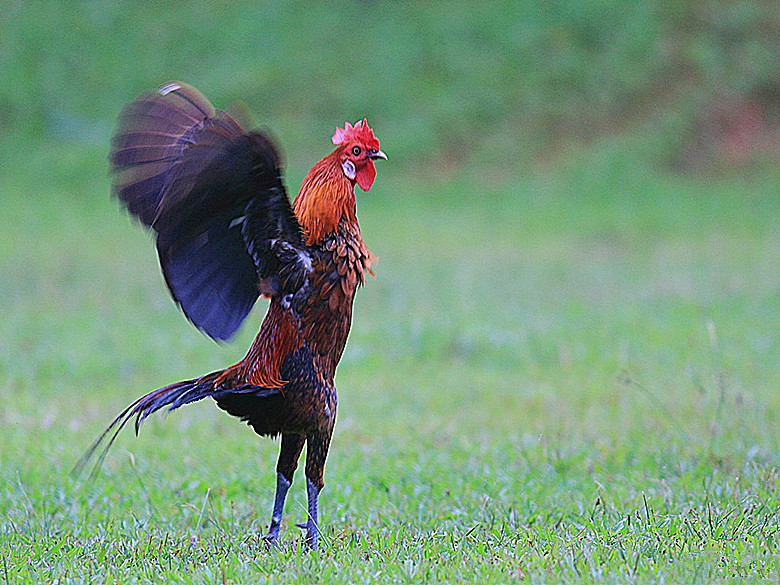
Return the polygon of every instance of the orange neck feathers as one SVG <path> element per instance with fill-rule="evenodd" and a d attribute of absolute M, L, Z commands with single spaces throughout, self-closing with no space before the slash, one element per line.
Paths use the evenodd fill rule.
<path fill-rule="evenodd" d="M 293 208 L 305 234 L 308 245 L 316 244 L 329 234 L 336 231 L 342 218 L 352 224 L 357 225 L 355 205 L 354 183 L 344 175 L 339 160 L 341 149 L 337 148 L 313 167 L 306 176 L 293 203 Z"/>

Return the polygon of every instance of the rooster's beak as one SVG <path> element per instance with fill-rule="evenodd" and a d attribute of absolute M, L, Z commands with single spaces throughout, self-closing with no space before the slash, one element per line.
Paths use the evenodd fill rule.
<path fill-rule="evenodd" d="M 379 150 L 377 150 L 377 151 L 369 155 L 369 158 L 373 160 L 380 159 L 387 160 L 387 156 L 383 151 Z"/>

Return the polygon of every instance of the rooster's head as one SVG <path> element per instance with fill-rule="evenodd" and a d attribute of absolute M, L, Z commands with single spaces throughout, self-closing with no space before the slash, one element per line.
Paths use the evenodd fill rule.
<path fill-rule="evenodd" d="M 385 153 L 380 150 L 380 143 L 364 118 L 353 125 L 347 122 L 344 128 L 337 128 L 332 138 L 333 143 L 341 148 L 339 158 L 344 175 L 350 180 L 357 183 L 363 191 L 368 191 L 371 187 L 376 175 L 374 160 L 379 159 L 387 159 Z"/>

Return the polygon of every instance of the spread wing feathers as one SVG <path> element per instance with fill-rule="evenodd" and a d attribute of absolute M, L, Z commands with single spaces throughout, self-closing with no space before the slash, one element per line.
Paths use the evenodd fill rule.
<path fill-rule="evenodd" d="M 112 140 L 112 150 L 110 158 L 115 174 L 115 191 L 120 200 L 147 226 L 151 226 L 164 192 L 166 181 L 186 145 L 192 143 L 192 136 L 217 114 L 216 110 L 198 90 L 185 84 L 170 83 L 153 92 L 143 96 L 126 106 L 119 116 L 116 132 Z"/>
<path fill-rule="evenodd" d="M 229 339 L 242 323 L 261 292 L 270 296 L 289 294 L 301 286 L 311 268 L 310 253 L 282 182 L 280 157 L 270 138 L 260 132 L 245 132 L 231 116 L 214 108 L 202 94 L 187 84 L 174 82 L 129 104 L 120 116 L 110 158 L 115 177 L 113 190 L 129 211 L 157 233 L 157 250 L 164 277 L 172 295 L 187 317 L 213 339 Z"/>

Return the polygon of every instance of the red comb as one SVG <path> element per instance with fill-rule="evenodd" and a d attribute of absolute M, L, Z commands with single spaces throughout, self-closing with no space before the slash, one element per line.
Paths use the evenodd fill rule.
<path fill-rule="evenodd" d="M 375 141 L 378 149 L 378 140 L 374 135 L 373 130 L 369 127 L 366 119 L 356 122 L 354 126 L 347 121 L 344 128 L 336 128 L 335 132 L 332 139 L 334 145 L 339 145 L 351 140 L 358 140 L 367 144 L 371 144 Z"/>

